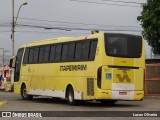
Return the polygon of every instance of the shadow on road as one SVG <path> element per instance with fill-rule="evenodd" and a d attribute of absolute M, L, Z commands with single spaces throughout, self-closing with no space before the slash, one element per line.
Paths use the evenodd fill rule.
<path fill-rule="evenodd" d="M 105 107 L 103 106 L 110 107 L 117 107 L 115 108 L 120 107 L 135 107 L 140 105 L 138 104 L 132 104 L 132 101 L 119 101 L 117 102 L 113 105 L 103 105 L 98 101 L 79 101 L 78 104 L 74 105 L 76 106 L 89 107 Z M 57 104 L 64 105 L 68 105 L 67 101 L 62 99 L 58 99 L 46 98 L 35 98 L 32 100 L 30 100 L 34 103 L 38 103 L 49 104 L 54 104 L 52 105 Z M 21 100 L 23 101 L 22 98 Z"/>

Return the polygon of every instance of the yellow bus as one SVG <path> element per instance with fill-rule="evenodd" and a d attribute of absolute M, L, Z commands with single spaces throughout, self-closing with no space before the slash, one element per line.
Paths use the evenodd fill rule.
<path fill-rule="evenodd" d="M 99 101 L 104 104 L 113 104 L 119 100 L 142 100 L 144 96 L 144 66 L 145 62 L 144 47 L 143 38 L 140 36 L 127 34 L 117 33 L 103 33 L 98 33 L 85 36 L 73 38 L 71 37 L 64 38 L 66 37 L 37 41 L 20 47 L 17 53 L 15 65 L 14 80 L 14 93 L 20 94 L 24 100 L 31 99 L 35 96 L 49 96 L 55 98 L 60 98 L 67 99 L 69 104 L 74 105 L 77 101 L 82 100 L 94 100 Z"/>

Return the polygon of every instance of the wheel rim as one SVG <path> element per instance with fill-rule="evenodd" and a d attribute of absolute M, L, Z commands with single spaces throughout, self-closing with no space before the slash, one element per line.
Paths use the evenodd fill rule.
<path fill-rule="evenodd" d="M 69 92 L 69 97 L 68 98 L 70 102 L 73 102 L 73 97 L 72 92 Z"/>
<path fill-rule="evenodd" d="M 23 90 L 23 96 L 26 97 L 27 97 L 27 91 L 25 87 Z"/>

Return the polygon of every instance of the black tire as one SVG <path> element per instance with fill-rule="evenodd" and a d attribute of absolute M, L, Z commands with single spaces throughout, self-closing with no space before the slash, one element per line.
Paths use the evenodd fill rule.
<path fill-rule="evenodd" d="M 67 98 L 68 104 L 73 105 L 77 104 L 76 103 L 76 102 L 74 98 L 74 91 L 72 87 L 69 87 L 67 90 Z"/>
<path fill-rule="evenodd" d="M 116 100 L 102 100 L 100 101 L 102 105 L 113 105 L 118 101 Z"/>
<path fill-rule="evenodd" d="M 34 97 L 32 95 L 28 95 L 27 93 L 26 86 L 24 85 L 22 85 L 21 90 L 21 96 L 23 100 L 30 100 Z"/>

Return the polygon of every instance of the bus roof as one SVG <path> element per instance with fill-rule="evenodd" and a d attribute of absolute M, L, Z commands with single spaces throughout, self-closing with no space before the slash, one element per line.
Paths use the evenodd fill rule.
<path fill-rule="evenodd" d="M 85 39 L 87 39 L 85 40 L 97 37 L 98 34 L 103 34 L 101 33 L 95 33 L 97 34 L 92 34 L 88 36 L 73 37 L 64 37 L 54 38 L 43 40 L 34 41 L 34 42 L 20 46 L 20 48 L 28 47 L 33 46 L 44 45 L 47 44 L 45 45 L 49 44 L 56 43 L 64 42 L 75 41 Z"/>

